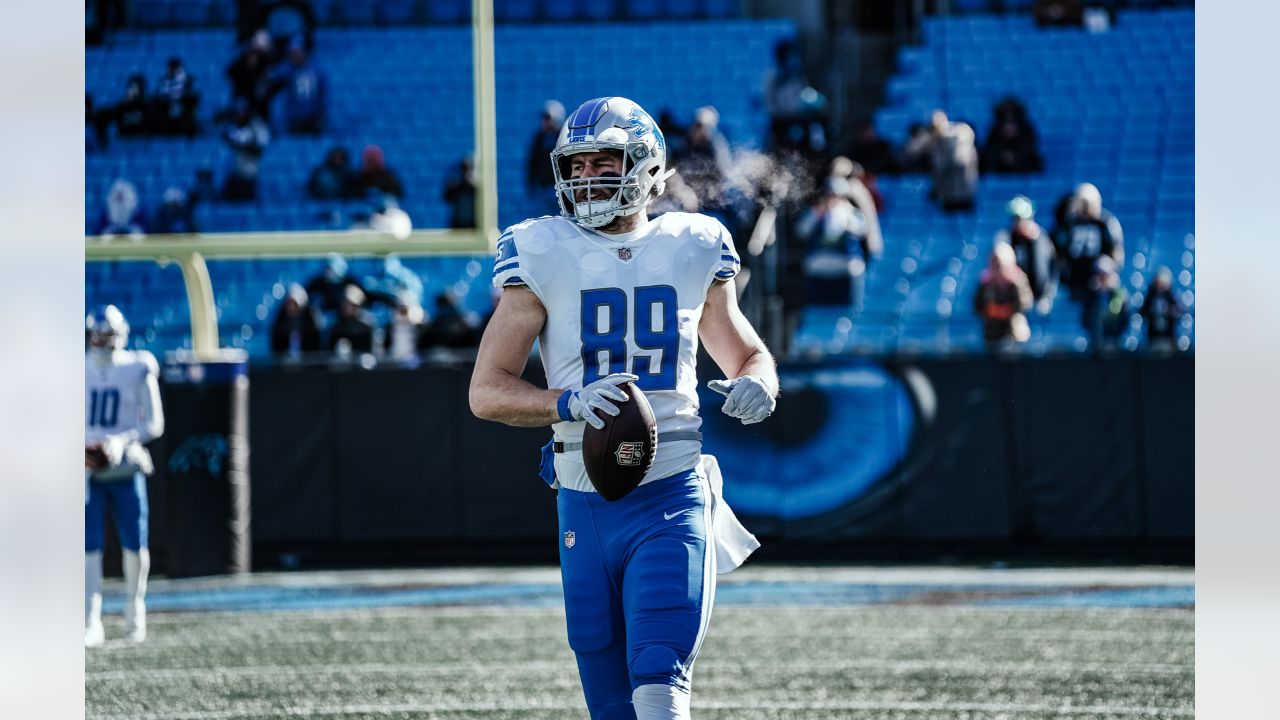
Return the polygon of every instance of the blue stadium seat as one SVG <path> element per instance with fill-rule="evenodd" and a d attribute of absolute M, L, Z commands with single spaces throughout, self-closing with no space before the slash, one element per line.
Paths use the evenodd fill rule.
<path fill-rule="evenodd" d="M 470 21 L 470 13 L 471 3 L 467 0 L 432 0 L 426 4 L 428 18 L 433 22 L 450 24 Z"/>

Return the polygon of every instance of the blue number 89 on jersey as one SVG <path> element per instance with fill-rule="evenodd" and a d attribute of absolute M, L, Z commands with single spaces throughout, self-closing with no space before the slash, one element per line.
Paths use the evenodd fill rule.
<path fill-rule="evenodd" d="M 627 293 L 620 288 L 604 288 L 581 291 L 581 331 L 584 386 L 612 373 L 629 372 L 638 376 L 637 385 L 643 390 L 674 390 L 676 386 L 676 371 L 679 342 L 677 315 L 678 303 L 676 290 L 670 286 L 645 286 L 634 289 L 634 305 L 630 308 Z M 634 344 L 643 351 L 652 351 L 628 359 L 627 331 L 629 318 L 634 329 Z M 652 370 L 653 358 L 658 359 L 658 371 Z"/>

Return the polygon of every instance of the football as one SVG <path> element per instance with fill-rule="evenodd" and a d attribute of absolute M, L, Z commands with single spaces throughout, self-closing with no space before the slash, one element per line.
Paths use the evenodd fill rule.
<path fill-rule="evenodd" d="M 638 486 L 653 463 L 657 444 L 657 430 L 655 416 L 649 402 L 641 390 L 631 381 L 618 386 L 629 396 L 627 401 L 617 403 L 620 413 L 615 418 L 599 412 L 605 424 L 603 428 L 597 430 L 588 424 L 583 435 L 582 454 L 587 474 L 594 487 L 606 501 L 614 502 L 625 496 Z"/>
<path fill-rule="evenodd" d="M 85 447 L 85 466 L 87 470 L 96 471 L 105 468 L 108 464 L 108 458 L 105 451 L 100 444 L 96 443 Z"/>

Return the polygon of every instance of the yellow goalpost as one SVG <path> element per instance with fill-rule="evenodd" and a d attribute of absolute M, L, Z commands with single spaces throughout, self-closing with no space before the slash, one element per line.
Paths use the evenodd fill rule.
<path fill-rule="evenodd" d="M 218 353 L 219 342 L 213 290 L 204 258 L 323 255 L 332 252 L 356 256 L 374 256 L 394 253 L 410 256 L 486 253 L 494 250 L 498 235 L 497 212 L 496 124 L 492 0 L 473 0 L 472 11 L 475 169 L 477 180 L 476 208 L 477 228 L 473 230 L 441 229 L 417 230 L 401 241 L 385 233 L 369 230 L 300 232 L 222 233 L 183 235 L 153 235 L 140 238 L 86 236 L 85 262 L 109 260 L 151 260 L 162 264 L 177 263 L 182 269 L 190 310 L 193 352 L 200 359 L 211 359 Z"/>

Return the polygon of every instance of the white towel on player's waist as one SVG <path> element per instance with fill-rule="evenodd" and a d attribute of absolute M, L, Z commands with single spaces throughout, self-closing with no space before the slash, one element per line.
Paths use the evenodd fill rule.
<path fill-rule="evenodd" d="M 725 574 L 741 566 L 750 554 L 760 547 L 758 539 L 742 525 L 728 504 L 723 498 L 723 480 L 717 459 L 713 455 L 704 454 L 700 455 L 700 470 L 709 481 L 712 497 L 712 535 L 716 554 L 717 574 Z"/>

